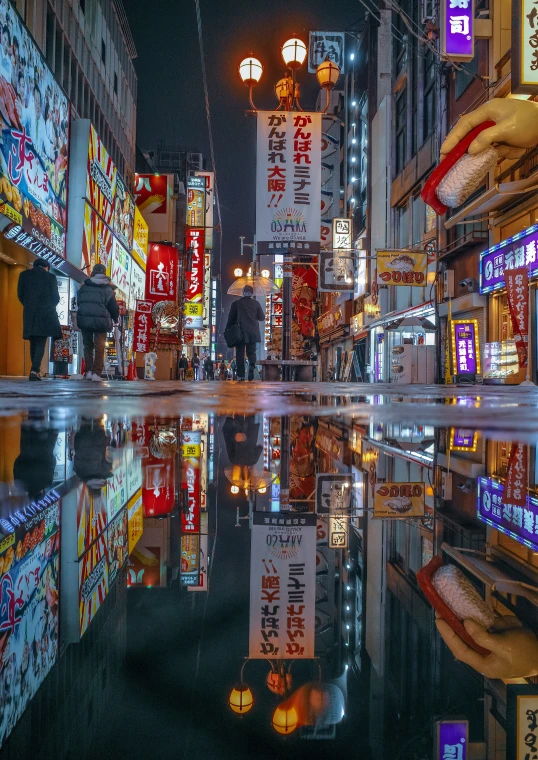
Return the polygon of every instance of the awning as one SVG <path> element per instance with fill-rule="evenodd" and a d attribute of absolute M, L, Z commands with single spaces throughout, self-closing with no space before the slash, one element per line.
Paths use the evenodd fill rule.
<path fill-rule="evenodd" d="M 404 310 L 391 312 L 385 315 L 381 318 L 372 322 L 366 329 L 370 329 L 378 327 L 383 327 L 404 318 L 417 317 L 430 317 L 434 316 L 435 312 L 432 299 L 418 306 L 410 307 Z"/>
<path fill-rule="evenodd" d="M 331 333 L 326 334 L 320 337 L 320 344 L 327 342 L 332 342 L 342 338 L 349 337 L 349 330 L 344 328 L 340 328 L 335 331 Z"/>
<path fill-rule="evenodd" d="M 385 328 L 387 330 L 393 330 L 411 328 L 418 328 L 422 330 L 431 332 L 437 330 L 436 326 L 425 317 L 422 316 L 418 317 L 404 317 L 388 324 Z"/>

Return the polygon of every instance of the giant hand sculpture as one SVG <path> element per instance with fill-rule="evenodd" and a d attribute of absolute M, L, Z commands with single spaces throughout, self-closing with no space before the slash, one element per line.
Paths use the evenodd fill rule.
<path fill-rule="evenodd" d="M 538 103 L 534 102 L 508 98 L 494 98 L 470 113 L 462 116 L 446 138 L 441 148 L 441 159 L 448 155 L 470 131 L 485 121 L 494 121 L 494 125 L 483 131 L 472 141 L 468 149 L 468 154 L 472 156 L 483 152 L 495 144 L 499 156 L 515 159 L 521 157 L 526 149 L 538 146 Z"/>
<path fill-rule="evenodd" d="M 466 630 L 478 645 L 491 652 L 488 656 L 480 654 L 467 645 L 452 629 L 446 622 L 439 618 L 436 621 L 438 631 L 456 659 L 468 665 L 486 677 L 497 679 L 524 678 L 538 675 L 538 639 L 532 631 L 521 627 L 497 632 L 489 632 L 481 625 L 473 620 L 465 619 L 464 624 Z"/>
<path fill-rule="evenodd" d="M 422 199 L 440 215 L 445 213 L 448 208 L 456 208 L 462 204 L 480 187 L 489 171 L 494 168 L 499 158 L 505 157 L 513 159 L 521 158 L 526 149 L 538 145 L 538 103 L 507 98 L 490 100 L 472 112 L 461 117 L 444 142 L 441 148 L 441 162 L 428 178 L 421 193 Z"/>

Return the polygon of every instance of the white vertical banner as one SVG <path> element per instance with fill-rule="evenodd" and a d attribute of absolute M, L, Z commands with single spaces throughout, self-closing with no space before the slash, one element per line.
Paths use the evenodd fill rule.
<path fill-rule="evenodd" d="M 254 512 L 251 536 L 249 657 L 258 659 L 271 658 L 293 659 L 314 657 L 316 565 L 316 515 L 312 513 L 293 515 L 289 513 L 260 513 Z"/>
<path fill-rule="evenodd" d="M 319 253 L 320 247 L 321 175 L 321 114 L 304 112 L 277 112 L 259 111 L 258 115 L 257 138 L 256 231 L 258 254 L 282 253 L 288 249 L 292 252 Z"/>

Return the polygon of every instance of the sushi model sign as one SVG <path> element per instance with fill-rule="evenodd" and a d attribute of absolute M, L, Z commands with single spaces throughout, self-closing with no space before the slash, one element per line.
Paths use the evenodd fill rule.
<path fill-rule="evenodd" d="M 377 250 L 377 283 L 380 285 L 407 285 L 423 287 L 426 285 L 427 253 L 422 251 L 394 250 Z"/>
<path fill-rule="evenodd" d="M 375 485 L 374 494 L 374 518 L 398 518 L 423 517 L 425 510 L 425 483 L 393 482 L 380 482 Z"/>

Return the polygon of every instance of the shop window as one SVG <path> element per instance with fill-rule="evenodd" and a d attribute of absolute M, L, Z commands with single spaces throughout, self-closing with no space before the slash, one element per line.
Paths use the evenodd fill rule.
<path fill-rule="evenodd" d="M 406 161 L 407 125 L 407 87 L 405 87 L 396 95 L 396 176 L 404 169 Z"/>
<path fill-rule="evenodd" d="M 456 69 L 455 78 L 455 98 L 458 99 L 467 89 L 474 80 L 473 75 L 478 75 L 478 58 L 476 54 L 472 60 L 465 63 L 465 69 Z"/>
<path fill-rule="evenodd" d="M 408 214 L 408 206 L 406 201 L 405 205 L 397 207 L 397 223 L 398 235 L 397 244 L 399 248 L 407 248 L 409 245 L 409 237 Z"/>
<path fill-rule="evenodd" d="M 47 64 L 51 70 L 54 70 L 54 57 L 55 35 L 55 18 L 54 13 L 49 5 L 47 5 L 46 26 L 45 54 Z"/>
<path fill-rule="evenodd" d="M 59 24 L 56 21 L 55 49 L 54 52 L 54 71 L 57 77 L 61 77 L 62 68 L 63 50 L 63 46 L 64 40 L 62 30 Z"/>
<path fill-rule="evenodd" d="M 435 82 L 435 57 L 433 51 L 427 48 L 423 58 L 424 64 L 424 111 L 423 138 L 424 142 L 433 133 L 436 119 L 435 113 L 436 109 Z"/>
<path fill-rule="evenodd" d="M 415 245 L 422 242 L 424 226 L 425 224 L 425 205 L 419 194 L 413 197 L 412 204 L 412 244 Z"/>
<path fill-rule="evenodd" d="M 118 76 L 116 72 L 114 72 L 114 92 L 117 97 L 118 94 Z"/>
<path fill-rule="evenodd" d="M 101 44 L 101 58 L 104 64 L 106 65 L 106 45 L 104 39 L 102 39 Z"/>

